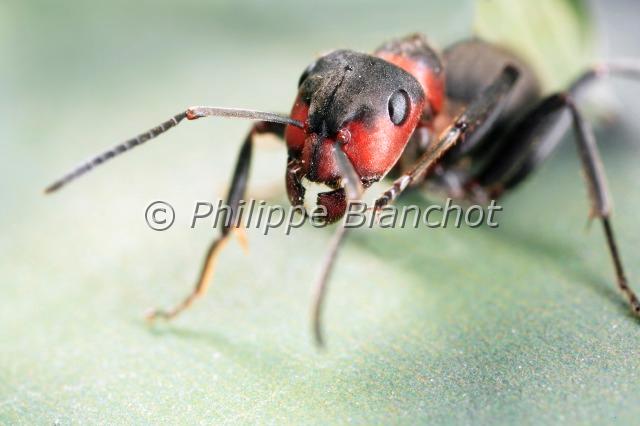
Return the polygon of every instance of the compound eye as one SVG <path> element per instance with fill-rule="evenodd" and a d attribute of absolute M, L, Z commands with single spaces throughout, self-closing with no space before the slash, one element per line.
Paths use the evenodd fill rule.
<path fill-rule="evenodd" d="M 298 88 L 302 85 L 309 75 L 315 66 L 316 64 L 316 62 L 314 62 L 307 66 L 307 67 L 303 72 L 299 79 L 298 84 Z"/>
<path fill-rule="evenodd" d="M 392 123 L 396 125 L 402 124 L 409 114 L 409 109 L 410 102 L 409 97 L 406 91 L 400 89 L 392 94 L 389 99 L 388 103 L 388 107 L 389 117 Z"/>

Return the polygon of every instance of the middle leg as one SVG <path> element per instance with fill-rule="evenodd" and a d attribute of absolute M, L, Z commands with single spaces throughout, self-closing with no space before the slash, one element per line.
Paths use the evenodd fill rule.
<path fill-rule="evenodd" d="M 497 197 L 506 190 L 511 189 L 524 180 L 542 161 L 546 159 L 572 125 L 590 200 L 590 219 L 598 218 L 601 222 L 614 268 L 618 287 L 625 297 L 632 311 L 636 314 L 640 314 L 640 301 L 629 285 L 611 223 L 611 200 L 602 164 L 592 128 L 576 106 L 570 92 L 553 95 L 544 100 L 507 135 L 504 147 L 488 166 L 484 173 L 477 177 L 476 182 L 493 197 Z"/>

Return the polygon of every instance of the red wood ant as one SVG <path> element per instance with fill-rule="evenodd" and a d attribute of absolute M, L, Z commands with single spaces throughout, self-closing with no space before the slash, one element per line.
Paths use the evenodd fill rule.
<path fill-rule="evenodd" d="M 607 74 L 639 79 L 640 63 L 608 63 L 587 70 L 564 91 L 544 97 L 533 69 L 514 54 L 498 46 L 475 39 L 459 42 L 439 53 L 430 46 L 423 36 L 416 34 L 384 44 L 371 55 L 347 50 L 337 50 L 319 58 L 306 68 L 299 80 L 299 89 L 290 116 L 249 110 L 208 107 L 191 107 L 151 130 L 125 142 L 81 165 L 45 190 L 50 193 L 114 157 L 161 134 L 186 119 L 191 120 L 210 116 L 235 117 L 256 120 L 241 148 L 226 201 L 234 217 L 245 194 L 255 136 L 269 132 L 285 139 L 288 152 L 286 188 L 292 206 L 303 205 L 310 185 L 321 185 L 323 189 L 312 202 L 327 208 L 327 222 L 335 222 L 344 215 L 349 201 L 357 200 L 370 185 L 388 175 L 396 178 L 392 185 L 375 203 L 375 212 L 393 201 L 408 187 L 429 184 L 458 199 L 480 202 L 495 199 L 518 185 L 551 153 L 572 124 L 590 198 L 592 216 L 601 220 L 617 278 L 617 283 L 634 313 L 640 314 L 640 302 L 628 284 L 610 222 L 610 198 L 593 132 L 575 103 L 580 92 L 594 79 Z M 148 318 L 173 318 L 205 293 L 212 276 L 216 258 L 234 228 L 224 225 L 208 251 L 197 283 L 192 293 L 172 310 L 155 310 Z M 316 343 L 323 343 L 320 318 L 326 287 L 339 247 L 349 229 L 339 225 L 322 265 L 313 307 L 313 326 Z"/>

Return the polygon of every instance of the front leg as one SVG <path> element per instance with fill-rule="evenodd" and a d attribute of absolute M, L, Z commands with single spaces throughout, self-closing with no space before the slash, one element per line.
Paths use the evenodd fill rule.
<path fill-rule="evenodd" d="M 222 219 L 222 226 L 219 237 L 214 240 L 207 253 L 196 284 L 191 293 L 179 304 L 168 310 L 155 310 L 147 315 L 147 319 L 152 321 L 158 318 L 171 319 L 192 305 L 194 301 L 206 293 L 214 271 L 216 262 L 219 254 L 228 241 L 231 232 L 235 227 L 240 202 L 245 196 L 254 143 L 256 136 L 268 133 L 274 134 L 280 137 L 284 135 L 285 124 L 267 122 L 257 122 L 252 127 L 241 148 L 233 175 L 232 182 L 225 203 L 229 207 L 230 215 L 224 209 Z"/>
<path fill-rule="evenodd" d="M 501 112 L 518 79 L 519 73 L 515 66 L 507 65 L 494 81 L 473 101 L 467 107 L 442 134 L 437 143 L 430 145 L 410 170 L 394 181 L 393 185 L 376 200 L 374 208 L 374 214 L 378 215 L 381 209 L 395 200 L 410 184 L 429 173 L 443 155 L 457 144 L 472 136 L 480 137 L 489 130 Z"/>

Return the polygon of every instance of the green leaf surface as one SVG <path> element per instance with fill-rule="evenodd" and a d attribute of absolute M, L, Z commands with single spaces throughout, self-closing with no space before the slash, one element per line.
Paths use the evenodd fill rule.
<path fill-rule="evenodd" d="M 520 53 L 536 68 L 543 84 L 549 90 L 562 89 L 588 65 L 595 60 L 593 37 L 594 33 L 592 12 L 586 0 L 477 0 L 474 26 L 476 34 L 486 40 L 499 43 Z"/>
<path fill-rule="evenodd" d="M 146 308 L 174 304 L 190 290 L 205 250 L 216 231 L 204 224 L 189 228 L 195 202 L 223 196 L 247 122 L 216 120 L 188 123 L 48 198 L 40 194 L 46 183 L 80 159 L 154 125 L 189 104 L 210 104 L 287 111 L 293 99 L 298 76 L 315 54 L 339 46 L 371 51 L 386 38 L 420 29 L 442 46 L 467 34 L 473 16 L 470 3 L 423 4 L 323 2 L 323 7 L 292 2 L 275 5 L 257 1 L 239 8 L 233 3 L 190 2 L 63 2 L 24 2 L 0 5 L 0 50 L 8 65 L 0 68 L 0 192 L 0 424 L 355 424 L 422 423 L 436 424 L 633 423 L 640 413 L 639 326 L 615 289 L 612 270 L 598 223 L 586 232 L 588 204 L 573 146 L 562 150 L 523 187 L 504 200 L 499 229 L 359 230 L 347 241 L 336 268 L 326 310 L 327 351 L 318 352 L 312 345 L 309 323 L 311 287 L 332 231 L 304 227 L 285 237 L 281 229 L 267 236 L 250 229 L 248 256 L 233 241 L 223 254 L 212 286 L 207 296 L 174 322 L 148 327 L 142 319 Z M 640 290 L 639 152 L 636 140 L 637 87 L 619 85 L 627 110 L 616 128 L 598 132 L 617 209 L 614 224 L 633 285 Z M 257 151 L 250 195 L 283 205 L 285 149 L 267 141 Z M 178 216 L 172 229 L 153 232 L 144 223 L 144 208 L 155 199 L 172 203 Z M 400 205 L 425 201 L 414 193 Z"/>

